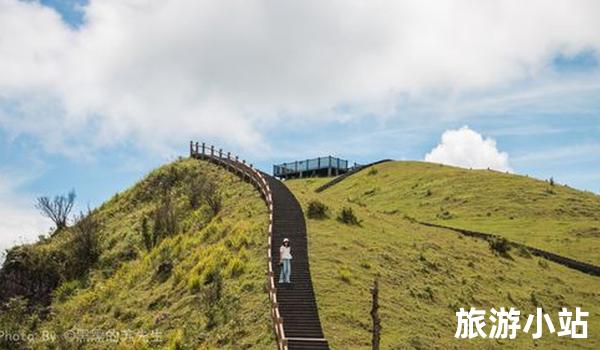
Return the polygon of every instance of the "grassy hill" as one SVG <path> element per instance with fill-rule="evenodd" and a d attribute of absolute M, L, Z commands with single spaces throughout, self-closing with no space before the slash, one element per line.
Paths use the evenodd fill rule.
<path fill-rule="evenodd" d="M 307 214 L 311 200 L 326 205 L 328 217 L 323 219 L 308 219 L 309 249 L 314 285 L 325 334 L 334 349 L 368 349 L 370 345 L 370 287 L 374 278 L 379 275 L 381 285 L 382 343 L 384 349 L 595 349 L 600 347 L 600 299 L 600 279 L 530 255 L 515 248 L 504 255 L 492 249 L 487 241 L 463 236 L 453 231 L 420 225 L 411 219 L 503 235 L 509 239 L 592 263 L 599 263 L 600 196 L 537 180 L 490 171 L 476 171 L 419 162 L 390 162 L 365 170 L 318 194 L 313 190 L 329 179 L 292 180 L 286 183 L 300 201 Z M 530 334 L 519 332 L 516 340 L 454 340 L 457 308 L 471 306 L 488 310 L 493 307 L 516 307 L 526 316 L 540 306 L 551 315 L 554 325 L 558 327 L 557 311 L 563 306 L 571 308 L 578 306 L 591 313 L 588 322 L 590 340 L 578 340 L 558 337 L 547 330 L 541 339 L 534 341 Z M 360 225 L 345 224 L 336 219 L 343 208 L 351 208 Z"/>
<path fill-rule="evenodd" d="M 264 291 L 267 213 L 264 203 L 253 188 L 227 172 L 211 164 L 195 160 L 182 160 L 158 169 L 130 189 L 115 196 L 87 217 L 96 224 L 95 243 L 97 257 L 86 270 L 73 273 L 81 263 L 74 258 L 81 247 L 75 239 L 86 223 L 81 221 L 73 227 L 38 243 L 13 249 L 7 257 L 7 262 L 26 275 L 40 277 L 52 291 L 48 300 L 14 299 L 0 316 L 0 325 L 12 331 L 63 333 L 69 329 L 133 332 L 120 335 L 121 342 L 117 344 L 104 342 L 82 344 L 58 338 L 56 342 L 35 344 L 41 348 L 99 348 L 139 349 L 144 348 L 197 349 L 275 349 L 270 323 L 268 296 Z M 0 347 L 17 348 L 18 343 L 5 341 Z M 31 308 L 37 309 L 40 315 L 24 316 Z"/>

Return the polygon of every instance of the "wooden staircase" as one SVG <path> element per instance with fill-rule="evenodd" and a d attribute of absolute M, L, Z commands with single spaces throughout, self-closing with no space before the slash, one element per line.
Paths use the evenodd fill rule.
<path fill-rule="evenodd" d="M 293 257 L 292 264 L 291 284 L 277 284 L 277 298 L 289 349 L 330 349 L 324 337 L 320 321 L 311 278 L 307 246 L 307 239 L 306 226 L 303 213 L 300 205 L 289 189 L 280 181 L 270 176 L 264 175 L 272 192 L 273 208 L 273 233 L 272 256 L 276 261 L 279 257 L 279 248 L 284 238 L 289 238 Z M 275 278 L 278 282 L 280 268 L 278 265 L 275 269 Z"/>
<path fill-rule="evenodd" d="M 271 305 L 271 314 L 279 350 L 314 350 L 329 349 L 328 343 L 324 337 L 319 317 L 310 273 L 307 242 L 306 225 L 301 207 L 291 191 L 280 181 L 271 176 L 256 170 L 251 164 L 247 164 L 229 153 L 224 153 L 221 149 L 217 150 L 211 145 L 209 149 L 203 144 L 190 142 L 190 157 L 206 160 L 221 166 L 254 185 L 260 193 L 268 207 L 270 211 L 268 265 L 267 283 Z M 280 269 L 278 265 L 279 253 L 279 248 L 284 238 L 290 238 L 293 258 L 292 263 L 291 284 L 277 284 Z"/>

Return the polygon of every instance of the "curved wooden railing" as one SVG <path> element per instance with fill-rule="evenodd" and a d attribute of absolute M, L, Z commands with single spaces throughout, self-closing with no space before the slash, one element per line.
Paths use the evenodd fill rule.
<path fill-rule="evenodd" d="M 273 199 L 272 192 L 264 176 L 261 172 L 254 168 L 252 164 L 247 164 L 245 160 L 240 161 L 238 156 L 233 156 L 230 152 L 224 153 L 222 149 L 217 149 L 213 146 L 208 147 L 205 143 L 190 142 L 190 157 L 198 159 L 206 160 L 223 167 L 253 185 L 259 192 L 267 205 L 269 213 L 268 241 L 267 262 L 268 266 L 267 279 L 267 286 L 271 308 L 270 312 L 277 343 L 280 350 L 288 350 L 288 346 L 283 325 L 283 319 L 279 310 L 275 280 L 275 275 L 272 260 L 273 214 Z"/>

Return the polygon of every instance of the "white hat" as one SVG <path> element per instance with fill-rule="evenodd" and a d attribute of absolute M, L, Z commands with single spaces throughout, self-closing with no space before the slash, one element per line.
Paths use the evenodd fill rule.
<path fill-rule="evenodd" d="M 284 238 L 283 241 L 284 242 L 289 242 L 289 239 L 288 238 Z"/>

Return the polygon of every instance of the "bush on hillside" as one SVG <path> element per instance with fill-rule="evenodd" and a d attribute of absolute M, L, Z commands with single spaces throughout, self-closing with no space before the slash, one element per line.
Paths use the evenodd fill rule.
<path fill-rule="evenodd" d="M 145 215 L 142 219 L 140 229 L 140 234 L 141 234 L 144 245 L 147 251 L 149 251 L 153 248 L 154 244 L 153 236 L 149 229 L 148 224 L 148 219 Z"/>
<path fill-rule="evenodd" d="M 340 212 L 337 218 L 338 220 L 339 221 L 345 224 L 352 225 L 360 225 L 360 222 L 353 212 L 352 208 L 344 207 Z"/>
<path fill-rule="evenodd" d="M 26 338 L 22 336 L 31 333 L 31 330 L 39 321 L 36 315 L 32 311 L 27 302 L 24 298 L 18 297 L 10 300 L 1 306 L 0 311 L 0 329 L 5 336 L 0 336 L 0 349 L 27 349 L 31 347 Z M 19 337 L 12 337 L 8 335 L 19 335 Z"/>
<path fill-rule="evenodd" d="M 199 175 L 190 178 L 188 182 L 187 193 L 189 203 L 192 209 L 198 209 L 204 201 L 212 210 L 214 215 L 220 211 L 222 204 L 222 200 L 220 192 L 218 190 L 218 186 L 212 181 L 204 176 Z"/>
<path fill-rule="evenodd" d="M 353 279 L 353 275 L 351 271 L 348 269 L 344 267 L 343 267 L 338 270 L 338 278 L 344 282 L 350 284 L 351 284 Z"/>
<path fill-rule="evenodd" d="M 203 189 L 203 199 L 208 205 L 212 210 L 214 216 L 221 210 L 222 206 L 222 199 L 221 194 L 218 189 L 218 187 L 215 183 L 211 181 L 207 181 Z"/>
<path fill-rule="evenodd" d="M 32 305 L 37 304 L 46 305 L 50 303 L 53 291 L 64 282 L 79 279 L 84 276 L 97 261 L 100 255 L 98 236 L 100 225 L 94 216 L 88 213 L 78 216 L 73 227 L 64 229 L 52 242 L 43 242 L 15 247 L 8 251 L 5 261 L 0 272 L 0 302 L 16 297 L 22 297 L 29 301 Z"/>
<path fill-rule="evenodd" d="M 491 250 L 500 254 L 506 256 L 511 248 L 510 242 L 504 238 L 500 237 L 496 237 L 488 240 L 490 247 Z"/>
<path fill-rule="evenodd" d="M 162 239 L 168 236 L 175 234 L 177 231 L 177 220 L 174 207 L 171 200 L 170 196 L 166 196 L 161 206 L 160 206 L 153 212 L 153 216 L 154 222 L 152 234 L 152 246 L 156 246 Z"/>
<path fill-rule="evenodd" d="M 98 237 L 98 233 L 100 228 L 100 224 L 90 212 L 89 210 L 87 214 L 81 213 L 76 219 L 76 223 L 73 228 L 74 233 L 69 245 L 68 249 L 71 253 L 73 261 L 71 270 L 74 275 L 73 277 L 77 278 L 86 273 L 88 269 L 96 263 L 100 255 L 100 249 Z"/>
<path fill-rule="evenodd" d="M 373 167 L 371 167 L 367 174 L 367 175 L 372 176 L 377 175 L 378 173 L 378 172 L 377 168 Z"/>
<path fill-rule="evenodd" d="M 455 217 L 450 211 L 444 208 L 440 208 L 440 212 L 436 215 L 436 217 L 443 220 L 447 220 L 451 219 Z"/>
<path fill-rule="evenodd" d="M 328 207 L 324 204 L 316 200 L 313 200 L 309 202 L 307 210 L 307 217 L 310 219 L 323 219 L 327 218 L 328 214 L 327 216 Z"/>

